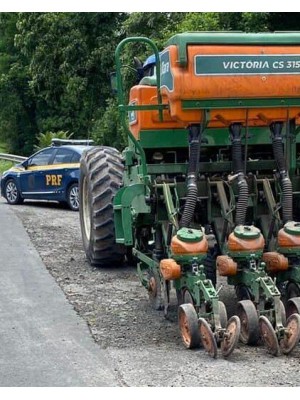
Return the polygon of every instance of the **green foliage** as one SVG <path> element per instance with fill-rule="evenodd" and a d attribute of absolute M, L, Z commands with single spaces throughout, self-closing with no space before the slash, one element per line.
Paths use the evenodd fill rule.
<path fill-rule="evenodd" d="M 74 132 L 75 137 L 83 137 L 92 129 L 94 115 L 100 107 L 104 107 L 106 100 L 110 94 L 110 85 L 108 73 L 113 67 L 113 49 L 119 39 L 117 34 L 119 21 L 123 15 L 116 13 L 25 13 L 20 15 L 17 25 L 19 32 L 16 36 L 15 40 L 17 47 L 23 55 L 30 58 L 29 69 L 31 78 L 28 86 L 33 92 L 37 103 L 38 127 L 40 131 L 55 130 L 65 130 Z"/>
<path fill-rule="evenodd" d="M 161 51 L 167 39 L 177 33 L 187 31 L 199 31 L 240 30 L 249 32 L 283 30 L 298 30 L 299 13 L 215 12 L 141 12 L 129 13 L 107 12 L 48 12 L 13 13 L 0 13 L 0 139 L 6 143 L 8 152 L 25 156 L 31 154 L 41 132 L 74 132 L 74 138 L 92 137 L 100 144 L 112 145 L 120 149 L 126 143 L 126 134 L 120 125 L 116 101 L 112 98 L 109 75 L 114 69 L 114 56 L 115 48 L 122 38 L 132 36 L 145 36 L 153 40 Z M 153 51 L 147 46 L 139 44 L 125 46 L 122 63 L 134 67 L 134 57 L 138 57 L 143 62 Z M 124 72 L 125 89 L 127 93 L 136 80 L 135 74 L 128 67 Z"/>
<path fill-rule="evenodd" d="M 37 135 L 37 138 L 38 144 L 34 146 L 34 150 L 37 151 L 46 147 L 50 146 L 53 139 L 57 138 L 58 139 L 71 139 L 74 133 L 70 133 L 66 131 L 59 131 L 55 132 L 47 131 L 49 132 L 42 133 L 42 132 Z"/>
<path fill-rule="evenodd" d="M 194 12 L 190 13 L 185 13 L 181 21 L 178 25 L 178 32 L 195 31 L 232 31 L 236 30 L 257 32 L 258 31 L 266 31 L 268 26 L 268 17 L 269 13 L 259 13 L 247 12 L 243 13 L 221 12 L 209 12 L 201 13 Z"/>
<path fill-rule="evenodd" d="M 269 21 L 270 18 L 269 13 L 262 13 L 244 12 L 246 13 L 242 13 L 242 17 L 238 28 L 247 32 L 262 32 L 270 30 Z"/>
<path fill-rule="evenodd" d="M 1 174 L 5 171 L 11 168 L 11 167 L 16 164 L 13 162 L 0 159 L 0 174 Z M 0 142 L 0 153 L 7 153 L 7 149 L 6 145 Z"/>
<path fill-rule="evenodd" d="M 9 169 L 14 165 L 16 164 L 10 161 L 2 160 L 0 160 L 0 174 L 1 174 Z"/>
<path fill-rule="evenodd" d="M 107 105 L 106 110 L 102 117 L 99 117 L 96 121 L 93 128 L 92 135 L 93 140 L 98 144 L 103 145 L 114 147 L 120 150 L 124 148 L 125 144 L 127 141 L 127 135 L 124 131 L 121 125 L 118 112 L 116 99 L 112 98 L 107 100 Z"/>
<path fill-rule="evenodd" d="M 18 19 L 18 13 L 0 13 L 0 110 L 0 138 L 6 142 L 9 152 L 22 155 L 28 155 L 32 152 L 33 145 L 37 131 L 36 123 L 35 102 L 31 92 L 28 86 L 29 77 L 26 58 L 17 50 L 14 44 L 14 39 L 17 32 L 16 26 Z"/>
<path fill-rule="evenodd" d="M 199 13 L 193 12 L 191 13 L 186 13 L 184 17 L 178 27 L 178 32 L 197 31 L 217 31 L 222 29 L 220 22 L 220 13 L 211 12 L 205 13 Z"/>
<path fill-rule="evenodd" d="M 127 18 L 123 24 L 123 28 L 127 37 L 130 36 L 144 36 L 154 40 L 158 47 L 162 48 L 166 40 L 175 33 L 179 31 L 179 27 L 184 18 L 190 13 L 162 12 L 159 13 L 155 12 L 146 13 L 144 12 L 137 12 L 129 14 Z"/>

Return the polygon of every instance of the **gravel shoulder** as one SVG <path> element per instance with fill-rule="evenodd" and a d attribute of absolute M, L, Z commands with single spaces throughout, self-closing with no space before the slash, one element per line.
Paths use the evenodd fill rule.
<path fill-rule="evenodd" d="M 268 354 L 263 346 L 251 347 L 240 344 L 228 360 L 224 360 L 221 355 L 216 359 L 211 359 L 202 349 L 194 350 L 186 350 L 182 345 L 177 326 L 177 310 L 175 304 L 171 306 L 169 318 L 165 318 L 163 313 L 151 309 L 147 293 L 138 280 L 135 268 L 128 265 L 103 269 L 92 267 L 87 263 L 82 245 L 79 220 L 79 214 L 55 204 L 26 202 L 22 205 L 13 207 L 14 211 L 23 224 L 46 267 L 57 283 L 74 309 L 86 322 L 93 338 L 101 349 L 105 349 L 116 374 L 124 386 L 187 387 L 300 387 L 300 345 L 295 349 L 291 355 L 287 356 L 274 357 Z M 235 295 L 231 287 L 227 286 L 226 281 L 219 280 L 217 284 L 223 286 L 220 292 L 220 299 L 226 304 L 229 317 L 235 313 Z"/>

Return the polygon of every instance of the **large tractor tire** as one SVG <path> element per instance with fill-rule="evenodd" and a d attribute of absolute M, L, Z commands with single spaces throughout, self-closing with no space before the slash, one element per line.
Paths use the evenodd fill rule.
<path fill-rule="evenodd" d="M 86 151 L 82 154 L 80 166 L 79 195 L 79 209 L 81 230 L 84 249 L 87 257 L 91 265 L 110 267 L 114 267 L 123 263 L 126 249 L 125 246 L 115 243 L 114 213 L 113 208 L 113 200 L 116 193 L 122 185 L 122 178 L 124 169 L 120 153 L 116 149 L 108 147 L 95 147 Z"/>

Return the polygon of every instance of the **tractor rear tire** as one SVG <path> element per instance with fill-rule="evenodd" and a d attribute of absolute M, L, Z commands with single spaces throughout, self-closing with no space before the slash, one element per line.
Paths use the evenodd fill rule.
<path fill-rule="evenodd" d="M 124 169 L 120 153 L 115 148 L 104 147 L 94 147 L 85 151 L 81 156 L 80 169 L 79 192 L 79 208 L 80 222 L 83 244 L 84 249 L 88 260 L 91 265 L 106 267 L 112 267 L 123 264 L 126 250 L 125 246 L 115 243 L 115 236 L 113 201 L 115 195 L 122 185 L 122 178 Z"/>

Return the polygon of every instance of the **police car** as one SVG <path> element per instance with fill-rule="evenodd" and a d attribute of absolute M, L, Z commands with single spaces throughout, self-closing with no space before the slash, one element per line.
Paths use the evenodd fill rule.
<path fill-rule="evenodd" d="M 9 204 L 21 204 L 26 199 L 45 200 L 56 201 L 67 204 L 72 211 L 79 211 L 79 200 L 78 187 L 80 168 L 80 160 L 82 152 L 94 143 L 90 140 L 74 140 L 52 139 L 52 145 L 37 152 L 21 163 L 4 172 L 1 179 L 1 195 L 6 199 Z"/>

